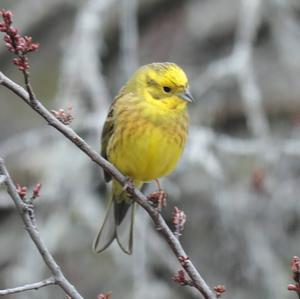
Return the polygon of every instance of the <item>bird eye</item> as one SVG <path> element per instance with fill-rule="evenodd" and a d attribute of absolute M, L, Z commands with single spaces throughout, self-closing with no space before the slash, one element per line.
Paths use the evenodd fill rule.
<path fill-rule="evenodd" d="M 163 88 L 164 92 L 169 93 L 171 90 L 171 88 L 167 86 L 164 86 Z"/>

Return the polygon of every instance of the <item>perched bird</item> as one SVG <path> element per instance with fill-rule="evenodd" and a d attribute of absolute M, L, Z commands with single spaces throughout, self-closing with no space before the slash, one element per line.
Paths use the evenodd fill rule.
<path fill-rule="evenodd" d="M 167 63 L 154 63 L 145 65 L 139 68 L 122 88 L 111 105 L 102 133 L 102 144 L 101 155 L 117 167 L 119 171 L 131 179 L 136 187 L 141 188 L 143 183 L 168 175 L 173 171 L 183 151 L 187 139 L 189 122 L 187 108 L 187 103 L 192 101 L 192 97 L 189 91 L 188 79 L 184 71 L 177 64 L 165 62 Z M 108 209 L 102 225 L 93 245 L 94 251 L 98 253 L 106 249 L 115 238 L 122 250 L 128 254 L 132 254 L 134 212 L 135 204 L 130 196 L 119 183 L 113 180 L 112 185 L 112 196 L 108 204 Z M 112 179 L 109 174 L 104 173 L 107 183 Z"/>

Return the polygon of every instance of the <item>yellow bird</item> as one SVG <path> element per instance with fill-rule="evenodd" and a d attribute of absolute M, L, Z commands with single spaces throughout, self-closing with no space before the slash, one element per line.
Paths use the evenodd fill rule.
<path fill-rule="evenodd" d="M 102 132 L 102 144 L 101 155 L 117 167 L 119 171 L 132 180 L 137 188 L 141 188 L 143 183 L 168 175 L 173 171 L 183 151 L 187 139 L 189 122 L 187 108 L 187 103 L 192 101 L 192 97 L 189 91 L 188 79 L 184 71 L 177 64 L 165 62 L 167 63 L 153 63 L 140 67 L 118 93 L 111 106 Z M 113 180 L 112 185 L 112 197 L 108 204 L 108 209 L 103 223 L 93 245 L 94 251 L 98 253 L 106 249 L 115 238 L 122 250 L 128 254 L 132 254 L 134 211 L 135 205 L 129 194 L 125 192 L 119 183 Z M 111 178 L 109 174 L 104 173 L 106 182 L 110 182 Z"/>

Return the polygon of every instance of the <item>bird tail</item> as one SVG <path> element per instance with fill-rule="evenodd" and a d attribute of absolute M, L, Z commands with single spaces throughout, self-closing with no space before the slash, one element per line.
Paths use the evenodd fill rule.
<path fill-rule="evenodd" d="M 134 212 L 135 214 L 135 204 L 130 196 L 127 192 L 123 191 L 122 187 L 118 182 L 113 181 L 113 186 L 112 190 L 113 195 L 109 201 L 106 214 L 102 225 L 95 239 L 93 244 L 93 248 L 94 252 L 99 253 L 103 251 L 116 239 L 121 249 L 127 254 L 132 254 L 133 238 Z M 138 186 L 142 185 L 139 183 L 134 185 Z"/>

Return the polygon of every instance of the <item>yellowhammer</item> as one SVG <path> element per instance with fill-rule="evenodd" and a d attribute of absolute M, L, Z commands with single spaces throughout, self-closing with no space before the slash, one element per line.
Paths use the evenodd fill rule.
<path fill-rule="evenodd" d="M 136 187 L 141 188 L 143 183 L 165 176 L 173 171 L 183 151 L 188 133 L 188 123 L 187 102 L 191 102 L 192 98 L 188 88 L 188 80 L 186 75 L 180 67 L 173 63 L 152 63 L 139 68 L 122 88 L 111 105 L 102 133 L 102 145 L 101 154 L 112 163 L 125 175 L 132 179 Z M 108 209 L 103 223 L 93 245 L 94 251 L 98 253 L 107 248 L 115 238 L 122 250 L 128 254 L 132 254 L 133 230 L 134 212 L 135 206 L 129 194 L 125 192 L 119 183 L 113 180 L 112 191 L 112 197 L 108 205 Z M 111 178 L 109 174 L 104 173 L 106 181 L 110 182 Z"/>

